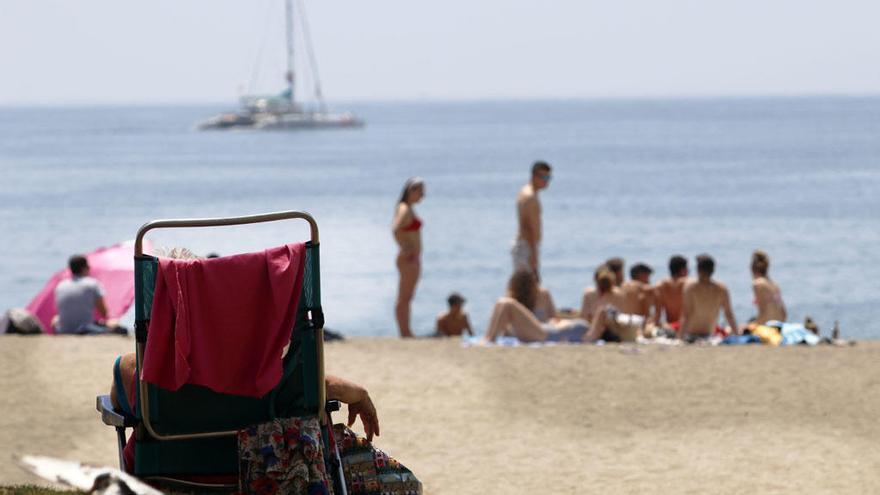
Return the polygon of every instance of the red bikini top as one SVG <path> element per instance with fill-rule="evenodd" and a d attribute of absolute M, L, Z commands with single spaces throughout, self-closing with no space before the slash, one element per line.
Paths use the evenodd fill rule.
<path fill-rule="evenodd" d="M 417 217 L 413 216 L 412 222 L 407 226 L 402 229 L 404 231 L 417 231 L 421 229 L 422 224 L 421 220 Z"/>

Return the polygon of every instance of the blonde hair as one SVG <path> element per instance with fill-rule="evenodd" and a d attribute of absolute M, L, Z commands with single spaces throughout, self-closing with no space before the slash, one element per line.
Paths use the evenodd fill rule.
<path fill-rule="evenodd" d="M 190 259 L 203 259 L 187 248 L 183 247 L 161 247 L 156 250 L 156 255 L 159 256 L 168 258 L 185 260 Z"/>

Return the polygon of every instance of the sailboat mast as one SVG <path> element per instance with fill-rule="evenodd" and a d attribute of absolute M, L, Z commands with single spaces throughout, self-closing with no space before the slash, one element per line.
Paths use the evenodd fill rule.
<path fill-rule="evenodd" d="M 287 70 L 286 77 L 288 84 L 288 93 L 291 104 L 294 103 L 294 23 L 294 11 L 293 0 L 285 0 L 286 12 L 286 26 L 287 48 Z"/>

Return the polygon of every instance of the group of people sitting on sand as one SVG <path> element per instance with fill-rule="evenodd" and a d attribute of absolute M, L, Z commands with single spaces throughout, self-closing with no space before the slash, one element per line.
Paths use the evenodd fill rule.
<path fill-rule="evenodd" d="M 652 268 L 643 263 L 636 263 L 629 269 L 630 279 L 625 281 L 623 259 L 612 258 L 601 264 L 594 272 L 594 285 L 584 291 L 579 311 L 571 310 L 558 311 L 549 290 L 541 286 L 536 275 L 529 269 L 518 269 L 510 278 L 506 294 L 496 301 L 483 341 L 490 342 L 502 336 L 512 336 L 523 342 L 565 341 L 570 342 L 630 342 L 642 338 L 666 337 L 694 343 L 717 335 L 724 336 L 741 333 L 771 321 L 785 321 L 787 315 L 779 287 L 768 275 L 769 257 L 764 251 L 754 251 L 751 262 L 752 284 L 758 314 L 745 327 L 739 327 L 732 311 L 729 292 L 725 285 L 713 278 L 715 263 L 711 256 L 703 254 L 696 257 L 697 278 L 691 278 L 687 259 L 677 254 L 669 259 L 669 276 L 656 284 L 651 283 Z M 450 299 L 450 310 L 437 318 L 437 334 L 456 335 L 471 331 L 468 319 L 462 308 L 463 298 L 455 293 Z M 728 324 L 725 329 L 717 325 L 718 317 L 722 310 Z"/>
<path fill-rule="evenodd" d="M 638 338 L 666 337 L 691 342 L 708 339 L 714 335 L 736 335 L 771 321 L 785 322 L 787 316 L 779 286 L 768 277 L 769 257 L 763 250 L 753 252 L 751 267 L 757 314 L 747 327 L 739 328 L 732 310 L 729 292 L 725 285 L 713 279 L 715 263 L 711 256 L 703 254 L 696 257 L 697 278 L 689 278 L 688 261 L 681 255 L 672 256 L 669 262 L 670 276 L 653 286 L 650 280 L 653 270 L 645 263 L 635 263 L 630 270 L 630 280 L 625 280 L 623 259 L 611 258 L 598 267 L 594 274 L 594 286 L 584 291 L 580 311 L 557 311 L 550 294 L 540 283 L 538 266 L 542 226 L 539 192 L 550 185 L 552 166 L 540 160 L 532 165 L 530 180 L 520 189 L 517 199 L 518 233 L 511 250 L 514 272 L 508 283 L 507 293 L 496 302 L 483 341 L 490 342 L 502 336 L 512 336 L 523 342 L 564 341 L 590 342 L 603 341 L 634 341 Z M 424 181 L 412 178 L 404 187 L 394 222 L 394 234 L 401 248 L 398 264 L 401 280 L 397 309 L 398 322 L 402 336 L 409 336 L 409 306 L 418 276 L 421 220 L 414 214 L 412 206 L 424 197 Z M 438 335 L 459 335 L 463 332 L 473 333 L 463 307 L 464 299 L 458 293 L 449 297 L 449 310 L 438 317 L 436 330 Z M 718 316 L 722 310 L 729 326 L 725 329 L 717 326 Z"/>

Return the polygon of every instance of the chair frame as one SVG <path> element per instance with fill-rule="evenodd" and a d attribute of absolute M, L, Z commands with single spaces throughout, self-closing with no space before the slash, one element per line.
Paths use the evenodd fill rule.
<path fill-rule="evenodd" d="M 139 229 L 135 242 L 135 258 L 143 257 L 143 238 L 149 231 L 157 229 L 211 227 L 243 225 L 293 219 L 303 219 L 309 223 L 311 234 L 312 245 L 319 246 L 319 233 L 317 224 L 312 216 L 306 212 L 294 211 L 284 211 L 250 216 L 192 219 L 170 219 L 156 220 L 146 223 Z M 142 422 L 148 433 L 155 439 L 164 441 L 171 440 L 180 440 L 232 436 L 236 435 L 237 431 L 224 431 L 180 434 L 161 434 L 156 431 L 150 419 L 149 395 L 147 389 L 147 382 L 139 380 Z M 323 328 L 317 328 L 318 352 L 318 404 L 324 404 L 326 400 L 326 395 L 323 356 Z M 145 343 L 138 342 L 138 369 L 142 369 Z M 323 422 L 325 418 L 324 408 L 319 408 L 319 419 Z"/>
<path fill-rule="evenodd" d="M 246 216 L 186 219 L 163 219 L 150 221 L 141 226 L 135 239 L 134 254 L 135 261 L 143 257 L 143 241 L 146 234 L 152 230 L 163 229 L 234 226 L 297 219 L 305 220 L 310 225 L 310 242 L 314 247 L 319 247 L 319 233 L 317 223 L 309 213 L 292 210 Z M 156 431 L 150 419 L 149 395 L 146 382 L 139 380 L 140 419 L 124 416 L 114 409 L 107 395 L 98 396 L 96 400 L 96 409 L 101 413 L 103 422 L 107 425 L 115 427 L 119 446 L 119 460 L 121 469 L 125 469 L 123 454 L 125 443 L 125 429 L 143 425 L 150 436 L 160 441 L 198 439 L 229 436 L 235 436 L 238 431 L 221 431 L 190 433 L 162 434 Z M 315 323 L 317 354 L 317 378 L 318 404 L 328 405 L 318 408 L 317 414 L 321 424 L 327 424 L 330 410 L 338 409 L 338 402 L 333 408 L 326 400 L 323 341 L 323 315 L 310 315 L 310 319 Z M 137 346 L 137 369 L 142 369 L 146 343 L 138 341 Z M 185 485 L 215 488 L 220 488 L 225 486 L 202 483 L 195 483 L 175 479 Z"/>

